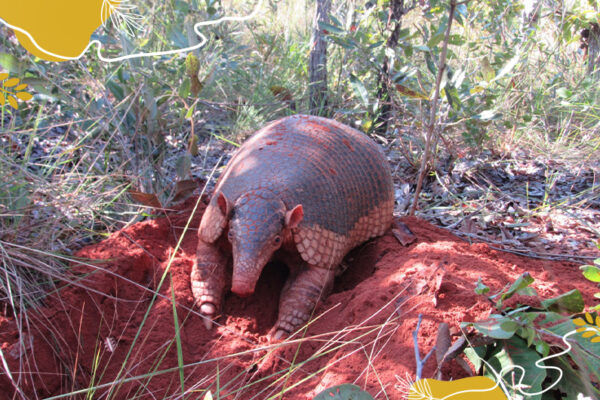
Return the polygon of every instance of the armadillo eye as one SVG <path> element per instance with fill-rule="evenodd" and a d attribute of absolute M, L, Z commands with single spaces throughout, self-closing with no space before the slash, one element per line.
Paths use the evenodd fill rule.
<path fill-rule="evenodd" d="M 230 231 L 228 231 L 228 235 L 227 236 L 229 241 L 232 242 L 233 238 L 233 233 L 230 229 Z"/>
<path fill-rule="evenodd" d="M 273 242 L 276 245 L 280 245 L 281 243 L 281 237 L 278 235 L 274 237 Z"/>

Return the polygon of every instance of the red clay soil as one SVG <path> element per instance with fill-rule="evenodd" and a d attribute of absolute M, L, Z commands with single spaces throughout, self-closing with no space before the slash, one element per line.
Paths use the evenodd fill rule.
<path fill-rule="evenodd" d="M 583 294 L 586 305 L 593 305 L 593 294 L 598 288 L 583 278 L 576 265 L 525 258 L 492 250 L 485 244 L 470 244 L 418 218 L 402 218 L 418 238 L 417 242 L 403 248 L 390 232 L 354 250 L 346 259 L 349 269 L 337 280 L 334 291 L 317 311 L 321 316 L 308 329 L 303 339 L 269 352 L 266 335 L 276 320 L 278 297 L 287 272 L 281 265 L 267 265 L 254 295 L 244 300 L 228 293 L 217 327 L 208 332 L 194 308 L 189 278 L 196 247 L 195 229 L 188 230 L 171 264 L 158 296 L 150 308 L 153 292 L 158 286 L 185 225 L 193 202 L 188 201 L 183 211 L 175 211 L 164 217 L 138 223 L 80 251 L 78 256 L 95 260 L 92 265 L 73 265 L 82 278 L 77 284 L 64 285 L 58 292 L 49 296 L 42 308 L 28 311 L 29 324 L 21 329 L 26 333 L 19 337 L 18 318 L 0 318 L 0 345 L 8 367 L 23 392 L 22 398 L 32 399 L 58 395 L 100 384 L 92 398 L 137 399 L 157 399 L 182 397 L 172 300 L 174 296 L 180 328 L 185 398 L 203 398 L 203 390 L 210 389 L 215 394 L 218 386 L 224 399 L 276 399 L 285 388 L 284 399 L 309 399 L 325 388 L 339 383 L 354 382 L 377 398 L 401 399 L 396 375 L 404 377 L 407 372 L 414 380 L 415 364 L 412 335 L 419 313 L 424 315 L 418 342 L 422 353 L 428 352 L 434 344 L 439 323 L 446 322 L 455 329 L 461 321 L 473 321 L 486 318 L 492 310 L 488 301 L 473 292 L 478 277 L 493 290 L 499 290 L 527 270 L 535 279 L 534 287 L 542 297 L 551 297 L 577 287 Z M 15 389 L 5 374 L 0 374 L 0 398 L 12 398 Z M 452 364 L 445 371 L 444 379 L 465 377 L 465 371 Z M 436 364 L 432 356 L 424 370 L 424 377 L 432 377 Z M 196 228 L 202 212 L 198 212 L 190 226 Z M 118 377 L 127 381 L 110 384 Z M 69 398 L 85 398 L 81 393 Z"/>

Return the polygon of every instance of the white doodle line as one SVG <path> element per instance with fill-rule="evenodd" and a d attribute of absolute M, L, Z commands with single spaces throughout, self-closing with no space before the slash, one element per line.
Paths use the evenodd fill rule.
<path fill-rule="evenodd" d="M 173 54 L 192 51 L 200 48 L 204 46 L 208 39 L 198 30 L 202 26 L 214 25 L 227 21 L 235 21 L 242 22 L 254 18 L 261 8 L 263 0 L 259 0 L 251 14 L 241 17 L 231 17 L 227 16 L 214 20 L 197 22 L 194 26 L 194 32 L 203 40 L 199 44 L 181 49 L 144 53 L 140 53 L 132 54 L 115 58 L 106 58 L 100 53 L 102 48 L 102 43 L 97 40 L 90 41 L 84 50 L 77 57 L 66 57 L 44 49 L 38 44 L 29 32 L 17 26 L 12 25 L 0 18 L 1 23 L 14 30 L 22 33 L 28 37 L 38 50 L 50 56 L 66 60 L 75 60 L 81 58 L 88 50 L 92 45 L 97 44 L 97 55 L 100 60 L 106 62 L 116 62 L 134 58 L 160 56 Z"/>
<path fill-rule="evenodd" d="M 523 391 L 520 387 L 523 387 L 522 382 L 525 376 L 526 371 L 521 365 L 512 365 L 504 367 L 499 373 L 494 370 L 492 366 L 484 360 L 481 359 L 492 372 L 496 378 L 496 383 L 493 387 L 484 389 L 473 389 L 460 391 L 448 395 L 439 400 L 445 400 L 457 395 L 465 393 L 486 392 L 494 390 L 499 385 L 509 400 L 511 397 L 508 390 L 502 381 L 502 377 L 511 370 L 516 369 L 520 370 L 522 373 L 517 384 L 517 390 L 522 394 L 528 397 L 542 394 L 550 390 L 560 382 L 563 376 L 563 372 L 561 368 L 554 366 L 549 366 L 541 365 L 544 361 L 564 355 L 571 351 L 572 347 L 567 338 L 573 334 L 578 333 L 577 330 L 572 330 L 564 335 L 562 339 L 567 347 L 564 351 L 551 355 L 547 356 L 536 361 L 535 364 L 540 369 L 554 370 L 558 371 L 559 376 L 553 384 L 541 391 L 528 393 Z M 585 330 L 588 331 L 596 331 L 595 328 L 590 327 Z"/>

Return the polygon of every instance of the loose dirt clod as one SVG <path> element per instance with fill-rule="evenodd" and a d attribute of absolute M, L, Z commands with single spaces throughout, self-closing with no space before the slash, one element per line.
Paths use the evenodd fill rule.
<path fill-rule="evenodd" d="M 258 283 L 254 295 L 246 299 L 229 294 L 225 296 L 222 315 L 213 329 L 207 332 L 193 302 L 189 281 L 196 245 L 196 230 L 188 231 L 167 272 L 169 261 L 195 199 L 190 199 L 179 212 L 139 223 L 111 235 L 109 239 L 81 250 L 77 255 L 97 260 L 91 265 L 73 265 L 89 290 L 66 285 L 57 293 L 49 294 L 42 308 L 28 311 L 29 323 L 19 332 L 15 318 L 0 318 L 0 347 L 12 375 L 28 399 L 41 398 L 99 385 L 92 397 L 102 400 L 110 391 L 112 399 L 146 399 L 175 397 L 182 394 L 171 298 L 175 297 L 181 345 L 185 391 L 194 390 L 193 398 L 202 398 L 203 390 L 210 389 L 215 394 L 218 379 L 222 399 L 267 399 L 286 389 L 285 399 L 310 399 L 325 388 L 344 382 L 352 382 L 367 390 L 376 398 L 400 398 L 396 376 L 414 375 L 415 365 L 412 337 L 419 313 L 424 316 L 418 336 L 421 353 L 426 354 L 434 346 L 438 325 L 444 321 L 453 329 L 462 321 L 484 319 L 490 312 L 490 303 L 473 292 L 477 278 L 496 291 L 528 270 L 536 280 L 533 285 L 542 297 L 549 297 L 576 288 L 581 290 L 587 305 L 592 305 L 595 286 L 584 279 L 576 265 L 524 258 L 492 250 L 485 244 L 469 244 L 422 220 L 412 217 L 402 219 L 419 240 L 404 248 L 390 232 L 354 250 L 346 259 L 349 269 L 336 280 L 334 291 L 317 311 L 316 317 L 302 337 L 295 335 L 274 351 L 268 344 L 265 336 L 277 317 L 278 294 L 285 280 L 285 269 L 267 266 Z M 467 375 L 453 360 L 444 365 L 444 377 L 456 379 Z M 4 373 L 0 378 L 0 400 L 12 395 L 15 387 Z M 427 278 L 421 295 L 407 296 L 407 289 Z M 424 366 L 423 377 L 432 377 L 437 364 L 430 359 Z M 424 274 L 419 272 L 434 266 L 443 266 L 444 274 Z M 163 275 L 165 279 L 145 320 L 145 314 Z M 403 296 L 402 317 L 396 312 L 396 301 Z M 200 211 L 190 226 L 198 227 Z M 117 376 L 127 381 L 111 384 Z M 135 340 L 128 362 L 124 362 Z M 268 365 L 260 362 L 268 356 Z"/>

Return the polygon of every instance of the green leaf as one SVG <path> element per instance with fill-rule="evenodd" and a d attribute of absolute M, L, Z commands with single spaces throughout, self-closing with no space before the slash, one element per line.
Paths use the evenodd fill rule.
<path fill-rule="evenodd" d="M 600 343 L 593 343 L 587 338 L 583 338 L 581 334 L 576 334 L 569 337 L 569 342 L 577 342 L 568 354 L 571 359 L 575 362 L 579 370 L 578 374 L 582 377 L 581 382 L 581 391 L 585 393 L 584 388 L 591 394 L 594 391 L 598 392 L 591 398 L 599 398 L 600 392 L 589 385 L 590 380 L 600 381 L 600 357 L 597 356 L 600 354 Z M 539 327 L 561 337 L 574 330 L 575 326 L 571 318 L 562 316 L 556 313 L 549 312 L 539 314 L 545 316 L 544 320 L 538 323 Z M 562 343 L 561 347 L 566 348 Z"/>
<path fill-rule="evenodd" d="M 186 119 L 188 119 L 192 118 L 193 114 L 195 110 L 196 102 L 194 102 L 189 108 L 186 113 L 185 116 Z"/>
<path fill-rule="evenodd" d="M 178 95 L 183 98 L 187 98 L 190 94 L 191 85 L 191 81 L 189 77 L 186 77 L 183 81 L 178 90 Z"/>
<path fill-rule="evenodd" d="M 19 62 L 17 58 L 10 54 L 6 53 L 0 53 L 0 65 L 6 70 L 11 73 L 20 74 L 23 70 L 23 65 Z"/>
<path fill-rule="evenodd" d="M 431 37 L 429 41 L 427 43 L 427 47 L 431 49 L 432 48 L 436 47 L 444 38 L 444 33 L 442 32 L 443 33 L 439 33 Z"/>
<path fill-rule="evenodd" d="M 105 85 L 109 90 L 115 97 L 116 99 L 120 101 L 121 100 L 125 97 L 124 93 L 124 89 L 118 84 L 114 81 L 110 80 Z"/>
<path fill-rule="evenodd" d="M 520 326 L 514 321 L 510 320 L 506 320 L 500 323 L 500 328 L 505 331 L 507 332 L 514 333 L 517 329 Z"/>
<path fill-rule="evenodd" d="M 428 51 L 425 55 L 426 64 L 429 71 L 435 76 L 437 75 L 437 68 L 429 52 Z"/>
<path fill-rule="evenodd" d="M 353 89 L 356 95 L 360 97 L 364 106 L 368 108 L 368 94 L 363 84 L 354 74 L 350 74 L 350 81 Z"/>
<path fill-rule="evenodd" d="M 448 84 L 444 91 L 448 102 L 454 110 L 458 110 L 461 109 L 462 104 L 459 97 L 458 91 L 454 86 L 450 86 L 450 84 Z"/>
<path fill-rule="evenodd" d="M 535 346 L 536 350 L 536 351 L 544 357 L 545 357 L 549 354 L 550 350 L 550 346 L 545 342 L 542 340 L 538 340 Z"/>
<path fill-rule="evenodd" d="M 465 348 L 464 352 L 467 357 L 474 367 L 477 374 L 480 372 L 483 362 L 485 356 L 487 352 L 487 346 L 480 346 L 476 347 L 469 347 Z"/>
<path fill-rule="evenodd" d="M 501 325 L 505 322 L 511 320 L 503 316 L 496 314 L 492 314 L 487 320 L 476 322 L 465 322 L 461 323 L 461 327 L 465 327 L 470 325 L 477 329 L 478 331 L 487 336 L 498 339 L 508 339 L 514 335 L 514 331 L 509 331 L 502 329 Z"/>
<path fill-rule="evenodd" d="M 335 34 L 340 35 L 345 33 L 344 29 L 341 28 L 324 22 L 319 22 L 318 24 L 320 30 L 327 34 Z"/>
<path fill-rule="evenodd" d="M 521 290 L 525 288 L 535 281 L 528 272 L 525 272 L 516 280 L 506 292 L 502 294 L 500 299 L 498 302 L 498 307 L 500 308 L 503 301 L 508 299 Z"/>
<path fill-rule="evenodd" d="M 549 311 L 558 312 L 578 313 L 583 311 L 584 307 L 584 303 L 582 295 L 580 291 L 576 289 L 574 289 L 551 299 L 543 300 L 541 303 L 542 306 Z"/>
<path fill-rule="evenodd" d="M 317 395 L 313 400 L 373 400 L 373 397 L 366 392 L 362 390 L 358 386 L 351 384 L 340 384 L 342 385 L 337 385 L 330 388 L 326 389 Z"/>
<path fill-rule="evenodd" d="M 557 89 L 556 93 L 559 98 L 565 99 L 570 98 L 572 95 L 572 91 L 571 91 L 564 87 L 560 87 L 562 88 Z"/>
<path fill-rule="evenodd" d="M 596 266 L 590 265 L 585 265 L 580 267 L 580 268 L 583 272 L 584 277 L 589 280 L 593 282 L 600 283 L 600 268 Z M 596 259 L 595 262 L 596 264 L 600 264 L 600 259 Z"/>
<path fill-rule="evenodd" d="M 475 292 L 477 294 L 483 295 L 484 294 L 488 293 L 490 290 L 490 288 L 484 284 L 483 283 L 481 279 L 481 277 L 479 277 L 476 285 Z"/>
<path fill-rule="evenodd" d="M 509 373 L 504 376 L 509 379 L 506 383 L 511 386 L 513 378 L 516 385 L 523 376 L 522 383 L 527 385 L 527 392 L 540 392 L 542 383 L 546 377 L 546 370 L 539 368 L 534 364 L 542 358 L 536 351 L 528 347 L 525 341 L 514 335 L 511 339 L 505 340 L 500 351 L 494 354 L 488 361 L 498 372 L 506 367 L 513 366 L 521 366 L 525 371 L 524 376 L 522 370 L 514 369 L 514 377 L 512 378 L 513 374 Z M 528 399 L 538 400 L 541 399 L 541 394 L 536 396 L 528 396 Z M 486 376 L 494 375 L 489 369 L 485 368 Z"/>

